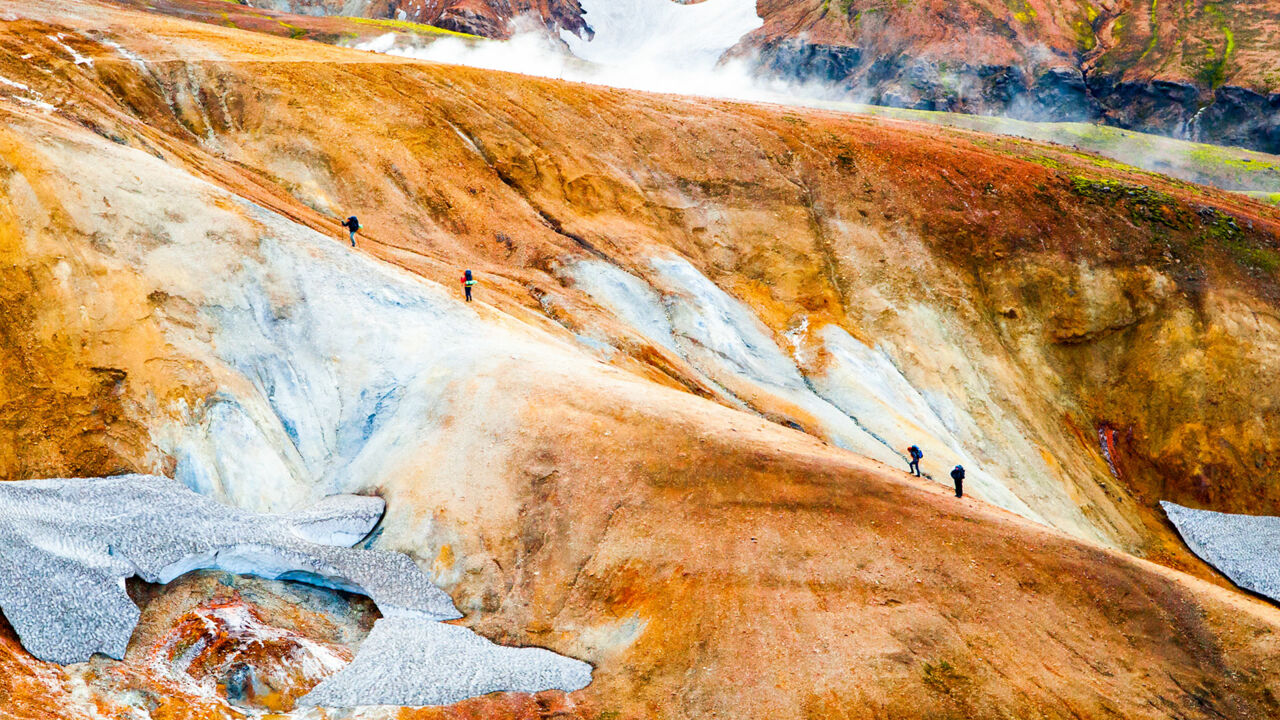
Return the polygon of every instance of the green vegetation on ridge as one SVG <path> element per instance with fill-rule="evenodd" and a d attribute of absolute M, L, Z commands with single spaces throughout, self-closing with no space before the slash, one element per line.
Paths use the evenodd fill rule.
<path fill-rule="evenodd" d="M 1255 193 L 1268 196 L 1280 194 L 1280 156 L 1240 148 L 1206 144 L 1131 131 L 1104 125 L 1074 122 L 1035 122 L 998 117 L 838 103 L 814 103 L 819 106 L 879 117 L 885 117 L 1023 138 L 1065 146 L 1067 152 L 1087 160 L 1096 166 L 1158 173 L 1183 180 L 1233 191 Z"/>

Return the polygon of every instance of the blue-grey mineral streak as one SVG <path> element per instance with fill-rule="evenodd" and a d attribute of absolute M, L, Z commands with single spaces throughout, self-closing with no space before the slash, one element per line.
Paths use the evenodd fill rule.
<path fill-rule="evenodd" d="M 369 595 L 383 614 L 350 666 L 322 683 L 302 700 L 307 706 L 445 705 L 493 691 L 577 690 L 591 682 L 591 665 L 536 648 L 509 648 L 496 645 L 464 628 L 439 622 L 461 617 L 448 595 L 434 585 L 408 556 L 398 553 L 349 548 L 372 531 L 386 510 L 382 499 L 356 496 L 331 496 L 309 509 L 292 515 L 260 514 L 222 505 L 166 477 L 130 475 L 97 479 L 55 479 L 0 483 L 0 607 L 26 649 L 39 659 L 65 664 L 85 661 L 98 652 L 121 659 L 141 613 L 125 591 L 125 578 L 136 575 L 152 583 L 166 583 L 191 570 L 212 568 L 275 579 L 297 580 Z"/>
<path fill-rule="evenodd" d="M 1199 557 L 1223 573 L 1238 586 L 1280 602 L 1280 517 L 1241 515 L 1191 509 L 1169 502 L 1161 502 L 1162 507 L 1190 549 Z"/>

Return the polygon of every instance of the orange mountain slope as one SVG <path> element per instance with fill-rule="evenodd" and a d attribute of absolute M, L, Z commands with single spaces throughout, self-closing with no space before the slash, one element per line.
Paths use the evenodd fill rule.
<path fill-rule="evenodd" d="M 452 595 L 470 626 L 500 643 L 541 645 L 595 664 L 595 683 L 578 693 L 485 698 L 450 710 L 403 711 L 402 716 L 753 717 L 1271 717 L 1277 708 L 1275 608 L 1230 589 L 1184 550 L 1155 507 L 1161 498 L 1216 509 L 1279 513 L 1280 496 L 1266 479 L 1280 463 L 1275 351 L 1280 335 L 1280 215 L 1274 208 L 1042 144 L 835 113 L 637 93 L 401 60 L 82 3 L 0 3 L 0 41 L 0 304 L 0 478 L 167 472 L 242 506 L 281 510 L 333 491 L 377 492 L 389 506 L 376 546 L 408 552 Z M 282 671 L 278 656 L 312 640 L 344 658 L 361 637 L 369 608 L 337 595 L 279 600 L 289 586 L 191 578 L 176 588 L 136 588 L 145 616 L 127 658 L 63 670 L 32 661 L 7 632 L 0 643 L 0 694 L 19 717 L 128 716 L 130 705 L 175 718 L 285 709 L 320 677 Z M 218 680 L 245 639 L 201 621 L 243 601 L 276 641 L 245 656 L 264 690 L 238 695 Z M 970 497 L 903 475 L 905 445 L 925 447 L 925 470 L 941 481 L 955 461 L 970 468 Z M 473 305 L 457 298 L 462 267 L 482 278 Z M 353 251 L 335 221 L 353 213 L 365 226 Z M 169 651 L 206 636 L 198 665 Z M 396 391 L 372 393 L 385 376 Z"/>

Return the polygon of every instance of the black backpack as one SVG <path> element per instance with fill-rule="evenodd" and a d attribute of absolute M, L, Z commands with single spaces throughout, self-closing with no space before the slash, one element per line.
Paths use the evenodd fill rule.
<path fill-rule="evenodd" d="M 356 216 L 350 216 L 344 224 L 349 229 L 353 231 L 358 230 L 360 226 L 359 222 Z"/>

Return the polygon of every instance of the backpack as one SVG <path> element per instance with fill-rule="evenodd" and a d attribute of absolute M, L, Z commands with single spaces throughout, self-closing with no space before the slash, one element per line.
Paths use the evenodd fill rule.
<path fill-rule="evenodd" d="M 923 455 L 922 451 L 918 447 L 913 445 L 914 446 L 909 447 L 909 453 L 913 459 L 919 460 L 922 459 Z"/>
<path fill-rule="evenodd" d="M 347 220 L 345 224 L 350 230 L 354 231 L 359 230 L 361 226 L 356 216 L 350 216 Z"/>

